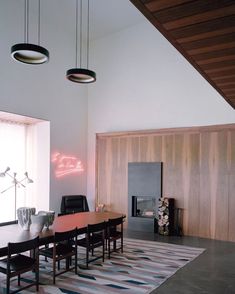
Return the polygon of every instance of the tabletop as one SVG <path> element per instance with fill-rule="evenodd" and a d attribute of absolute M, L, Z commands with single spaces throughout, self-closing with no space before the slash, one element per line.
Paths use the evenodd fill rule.
<path fill-rule="evenodd" d="M 73 229 L 77 227 L 78 229 L 85 230 L 88 224 L 93 224 L 108 220 L 109 219 L 118 218 L 124 215 L 120 213 L 110 212 L 82 212 L 78 213 L 60 216 L 55 218 L 53 225 L 48 229 L 43 229 L 42 232 L 38 233 L 29 230 L 29 231 L 22 230 L 22 228 L 17 224 L 9 225 L 0 227 L 0 256 L 4 256 L 7 254 L 7 250 L 8 242 L 20 242 L 24 241 L 29 240 L 39 235 L 40 241 L 40 245 L 48 244 L 53 241 L 53 237 L 55 232 L 61 232 Z"/>

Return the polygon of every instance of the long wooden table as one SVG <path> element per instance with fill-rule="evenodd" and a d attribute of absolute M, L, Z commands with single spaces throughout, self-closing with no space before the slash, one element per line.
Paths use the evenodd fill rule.
<path fill-rule="evenodd" d="M 7 255 L 7 250 L 8 242 L 19 242 L 29 240 L 39 235 L 40 241 L 40 245 L 44 245 L 50 243 L 53 239 L 54 234 L 57 230 L 57 232 L 61 232 L 73 229 L 76 227 L 80 229 L 85 232 L 86 228 L 88 224 L 95 224 L 103 221 L 107 221 L 109 219 L 117 218 L 123 216 L 123 214 L 112 212 L 81 212 L 83 213 L 78 213 L 56 217 L 53 224 L 48 230 L 43 228 L 43 232 L 37 233 L 30 231 L 25 231 L 20 228 L 18 224 L 4 226 L 0 227 L 0 257 Z"/>

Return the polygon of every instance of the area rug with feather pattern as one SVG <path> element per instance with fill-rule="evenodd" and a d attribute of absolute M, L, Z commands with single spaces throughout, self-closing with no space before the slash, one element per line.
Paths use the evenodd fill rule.
<path fill-rule="evenodd" d="M 68 272 L 61 275 L 56 278 L 56 286 L 52 282 L 52 265 L 50 261 L 46 262 L 44 258 L 40 258 L 40 289 L 39 293 L 44 294 L 59 294 L 63 293 L 70 294 L 100 294 L 106 293 L 110 294 L 119 293 L 139 294 L 144 293 L 149 293 L 161 285 L 165 281 L 173 275 L 181 268 L 201 254 L 205 249 L 152 241 L 148 241 L 136 239 L 124 238 L 124 252 L 113 253 L 111 259 L 106 258 L 104 263 L 100 260 L 89 264 L 89 269 L 78 268 L 78 275 L 75 275 L 74 272 Z M 22 276 L 22 286 L 32 281 L 33 275 L 29 273 Z M 5 293 L 5 276 L 0 274 L 0 293 Z M 17 289 L 17 279 L 12 279 L 11 286 L 12 290 Z M 35 293 L 35 286 L 24 291 L 20 293 Z M 84 250 L 79 248 L 79 259 L 83 258 Z"/>

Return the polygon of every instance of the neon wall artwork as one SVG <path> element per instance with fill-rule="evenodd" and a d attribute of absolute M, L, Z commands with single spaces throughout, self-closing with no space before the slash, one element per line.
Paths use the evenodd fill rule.
<path fill-rule="evenodd" d="M 76 173 L 79 173 L 84 171 L 84 168 L 82 163 L 77 157 L 65 155 L 58 152 L 57 152 L 52 155 L 52 160 L 51 160 L 55 165 L 55 174 L 56 178 L 64 177 L 64 176 Z"/>

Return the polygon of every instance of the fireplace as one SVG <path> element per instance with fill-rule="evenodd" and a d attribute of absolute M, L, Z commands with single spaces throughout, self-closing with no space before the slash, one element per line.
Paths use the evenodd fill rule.
<path fill-rule="evenodd" d="M 132 217 L 137 217 L 154 218 L 156 215 L 156 198 L 150 197 L 136 196 L 132 196 Z"/>
<path fill-rule="evenodd" d="M 157 210 L 158 200 L 162 194 L 162 162 L 129 162 L 128 165 L 128 228 L 132 230 L 155 232 L 155 220 L 157 217 Z"/>

